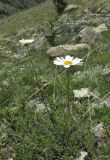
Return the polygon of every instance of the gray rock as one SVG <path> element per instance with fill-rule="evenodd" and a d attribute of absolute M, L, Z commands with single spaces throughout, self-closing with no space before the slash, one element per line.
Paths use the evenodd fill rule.
<path fill-rule="evenodd" d="M 90 98 L 91 97 L 91 93 L 89 88 L 82 88 L 79 90 L 73 90 L 74 96 L 74 97 L 79 99 L 86 98 Z"/>
<path fill-rule="evenodd" d="M 80 154 L 81 154 L 79 158 L 75 159 L 78 160 L 85 160 L 85 159 L 88 155 L 88 153 L 84 151 L 81 151 Z"/>
<path fill-rule="evenodd" d="M 105 133 L 106 131 L 104 127 L 104 124 L 102 123 L 97 124 L 94 128 L 93 126 L 92 131 L 97 138 L 100 138 L 105 137 Z"/>
<path fill-rule="evenodd" d="M 63 45 L 58 46 L 49 48 L 47 51 L 47 54 L 51 57 L 62 56 L 69 55 L 67 54 L 72 55 L 73 55 L 73 52 L 86 49 L 89 50 L 90 48 L 90 46 L 84 43 L 80 43 L 82 44 L 77 44 Z"/>
<path fill-rule="evenodd" d="M 41 102 L 37 99 L 33 99 L 35 100 L 30 100 L 27 104 L 28 109 L 29 108 L 33 108 L 34 107 L 35 108 L 35 112 L 42 113 L 46 111 L 46 107 L 43 103 L 39 103 Z"/>
<path fill-rule="evenodd" d="M 92 27 L 94 28 L 92 29 L 98 33 L 100 33 L 104 31 L 108 31 L 108 29 L 106 25 L 104 24 L 106 23 L 104 23 L 100 24 L 100 25 L 96 27 Z"/>
<path fill-rule="evenodd" d="M 105 99 L 100 103 L 100 107 L 102 105 L 103 106 L 110 107 L 110 97 L 109 97 Z"/>
<path fill-rule="evenodd" d="M 103 70 L 102 76 L 110 76 L 110 68 L 107 68 Z"/>
<path fill-rule="evenodd" d="M 100 42 L 101 40 L 101 34 L 97 32 L 91 27 L 87 27 L 83 29 L 82 29 L 79 34 L 79 35 L 81 39 L 81 41 L 80 39 L 81 43 L 86 43 L 90 45 L 97 43 L 95 42 Z"/>
<path fill-rule="evenodd" d="M 42 103 L 38 104 L 37 105 L 36 112 L 40 113 L 44 113 L 46 110 L 46 106 Z"/>
<path fill-rule="evenodd" d="M 69 4 L 71 5 L 69 5 L 65 8 L 64 12 L 76 11 L 79 7 L 79 5 Z"/>
<path fill-rule="evenodd" d="M 94 109 L 95 108 L 99 108 L 100 109 L 106 107 L 110 107 L 110 97 L 107 98 L 102 101 L 98 103 L 92 103 L 90 107 Z"/>

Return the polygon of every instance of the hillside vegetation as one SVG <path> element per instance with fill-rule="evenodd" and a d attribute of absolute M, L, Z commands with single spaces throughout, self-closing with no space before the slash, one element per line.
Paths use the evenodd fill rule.
<path fill-rule="evenodd" d="M 17 34 L 17 32 L 23 29 L 29 28 L 32 27 L 36 27 L 40 25 L 41 26 L 46 25 L 44 24 L 48 25 L 49 21 L 50 23 L 55 20 L 57 15 L 54 4 L 49 0 L 50 1 L 42 3 L 35 7 L 31 8 L 31 9 L 20 12 L 16 15 L 13 15 L 4 19 L 3 18 L 0 22 L 1 23 L 0 26 L 0 36 L 4 36 L 10 34 L 8 35 L 12 34 L 11 35 Z M 47 9 L 48 7 L 48 11 L 47 13 Z"/>
<path fill-rule="evenodd" d="M 8 16 L 18 11 L 28 8 L 30 8 L 30 7 L 42 2 L 43 1 L 45 0 L 25 0 L 27 1 L 23 0 L 13 0 L 15 1 L 11 0 L 0 0 L 0 17 L 7 16 Z"/>
<path fill-rule="evenodd" d="M 0 20 L 0 160 L 110 160 L 110 75 L 110 7 L 109 0 L 90 0 L 67 0 L 68 4 L 74 5 L 72 9 L 67 9 L 59 16 L 54 5 L 51 0 L 48 0 L 28 9 L 4 18 Z M 65 57 L 65 55 L 81 58 L 84 63 L 80 66 L 73 65 L 69 68 L 65 68 L 54 64 L 54 61 L 58 54 L 59 57 Z M 23 39 L 34 39 L 34 42 L 28 45 L 22 45 L 19 40 Z M 17 3 L 21 1 L 12 1 Z"/>

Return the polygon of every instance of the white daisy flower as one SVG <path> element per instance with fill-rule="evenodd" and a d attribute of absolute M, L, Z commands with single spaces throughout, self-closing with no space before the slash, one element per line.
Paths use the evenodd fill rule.
<path fill-rule="evenodd" d="M 57 65 L 61 65 L 65 67 L 66 68 L 68 68 L 72 65 L 81 65 L 82 64 L 81 60 L 82 62 L 82 59 L 76 58 L 75 59 L 69 55 L 68 54 L 65 58 L 61 57 L 57 57 L 54 61 L 54 64 Z"/>
<path fill-rule="evenodd" d="M 30 44 L 34 42 L 34 39 L 23 39 L 21 40 L 18 41 L 23 45 L 27 45 Z"/>

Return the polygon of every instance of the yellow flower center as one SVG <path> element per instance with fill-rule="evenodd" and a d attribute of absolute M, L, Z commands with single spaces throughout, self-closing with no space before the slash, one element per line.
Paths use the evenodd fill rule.
<path fill-rule="evenodd" d="M 72 65 L 73 63 L 74 62 L 67 60 L 69 61 L 64 61 L 64 65 Z"/>

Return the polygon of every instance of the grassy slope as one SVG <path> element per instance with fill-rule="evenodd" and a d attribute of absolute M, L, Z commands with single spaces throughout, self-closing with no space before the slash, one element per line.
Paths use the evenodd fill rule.
<path fill-rule="evenodd" d="M 38 4 L 39 3 L 44 1 L 40 0 L 25 0 L 27 1 L 19 0 L 13 0 L 15 1 L 11 0 L 1 0 L 0 3 L 0 17 L 8 16 L 13 14 L 17 12 L 18 11 L 25 9 L 27 9 L 33 6 Z"/>
<path fill-rule="evenodd" d="M 19 13 L 16 16 L 16 14 L 2 20 L 1 19 L 0 26 L 0 36 L 4 36 L 10 34 L 14 34 L 16 33 L 21 29 L 36 26 L 43 25 L 46 23 L 53 21 L 56 17 L 57 16 L 54 5 L 52 4 L 51 0 L 47 0 L 49 1 L 39 4 L 39 6 L 34 7 L 28 10 L 23 11 Z M 48 11 L 47 13 L 47 9 L 48 7 Z"/>
<path fill-rule="evenodd" d="M 71 68 L 70 95 L 70 106 L 73 108 L 69 119 L 70 127 L 73 126 L 73 132 L 68 136 L 67 125 L 65 121 L 67 117 L 64 114 L 67 101 L 66 94 L 66 77 L 63 68 L 56 68 L 51 60 L 45 55 L 46 49 L 43 49 L 39 51 L 31 50 L 31 55 L 19 60 L 14 58 L 13 55 L 20 48 L 14 41 L 0 40 L 0 46 L 5 47 L 0 54 L 1 63 L 0 68 L 1 68 L 0 75 L 0 98 L 1 112 L 0 110 L 1 123 L 5 129 L 1 128 L 1 134 L 6 133 L 3 139 L 1 137 L 0 142 L 6 147 L 12 147 L 16 152 L 16 160 L 32 160 L 30 159 L 47 160 L 57 159 L 69 160 L 70 155 L 71 156 L 75 157 L 79 155 L 80 150 L 86 150 L 89 154 L 91 160 L 109 160 L 110 156 L 109 152 L 110 148 L 108 137 L 104 140 L 105 144 L 98 150 L 94 136 L 91 132 L 91 125 L 93 126 L 99 122 L 103 122 L 107 127 L 107 134 L 110 134 L 109 131 L 110 128 L 109 123 L 110 111 L 108 108 L 98 109 L 90 113 L 85 114 L 88 110 L 88 106 L 91 102 L 86 101 L 81 105 L 74 104 L 73 94 L 72 89 L 79 89 L 83 87 L 89 87 L 92 91 L 97 90 L 100 94 L 100 99 L 109 92 L 110 86 L 110 81 L 108 77 L 101 76 L 102 71 L 106 66 L 110 66 L 110 57 L 109 50 L 103 46 L 110 41 L 109 31 L 103 34 L 103 41 L 99 47 L 92 53 L 88 59 L 86 68 Z M 37 7 L 33 8 L 2 20 L 0 27 L 0 36 L 15 34 L 20 29 L 39 25 L 42 25 L 48 21 L 54 21 L 56 17 L 56 13 L 51 2 L 48 2 Z M 35 99 L 37 98 L 52 110 L 46 114 L 37 114 L 35 108 L 24 108 L 29 100 Z M 41 87 L 48 82 L 48 85 L 30 98 L 29 98 L 39 87 L 37 82 L 39 82 Z M 73 72 L 81 69 L 81 75 L 74 76 Z M 55 80 L 54 78 L 59 73 L 63 74 Z M 67 137 L 71 138 L 66 142 Z M 34 63 L 31 62 L 30 57 Z M 12 52 L 6 52 L 7 50 Z M 92 121 L 90 118 L 91 115 Z M 67 133 L 67 135 L 63 133 Z"/>

